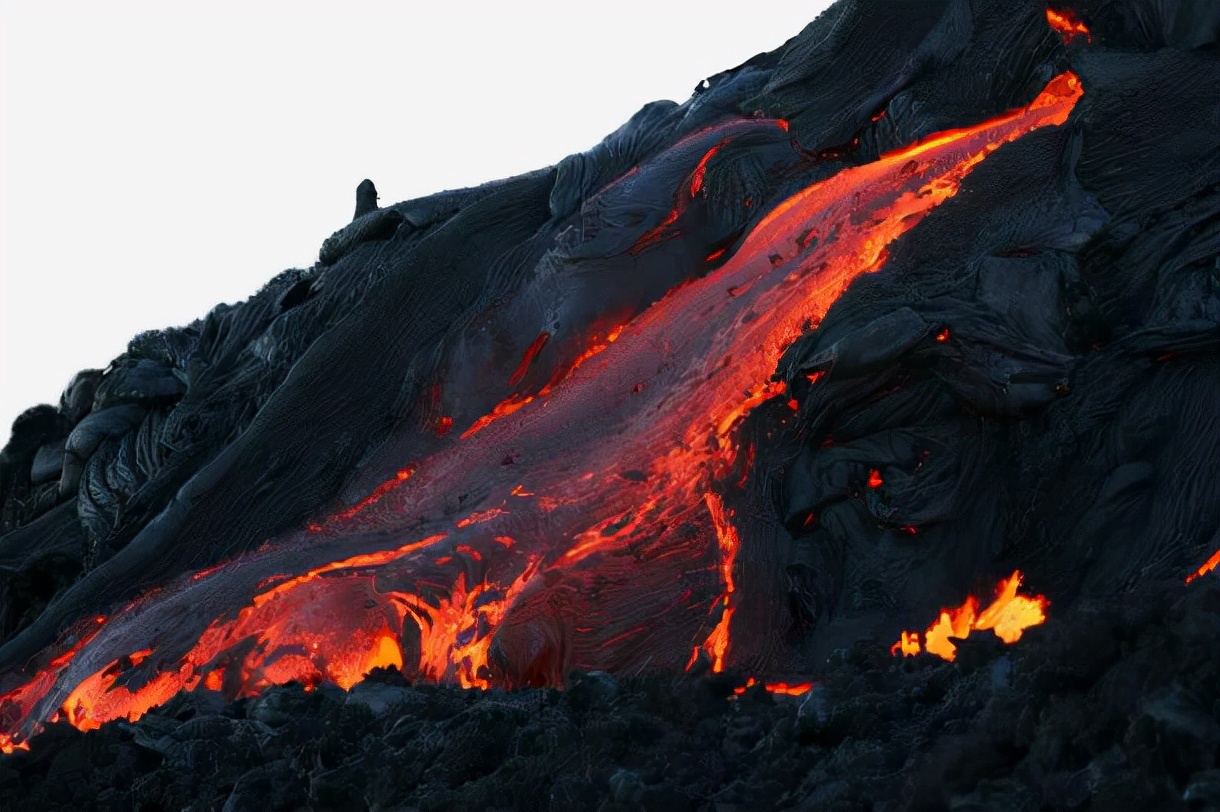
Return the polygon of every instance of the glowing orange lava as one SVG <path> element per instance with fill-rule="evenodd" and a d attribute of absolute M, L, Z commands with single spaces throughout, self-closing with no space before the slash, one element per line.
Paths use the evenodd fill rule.
<path fill-rule="evenodd" d="M 710 492 L 704 495 L 720 549 L 720 571 L 724 589 L 720 602 L 721 612 L 720 619 L 702 645 L 703 650 L 711 657 L 713 674 L 723 671 L 730 642 L 730 626 L 735 607 L 733 602 L 736 589 L 733 574 L 735 558 L 740 548 L 740 541 L 736 529 L 729 520 L 719 497 Z"/>
<path fill-rule="evenodd" d="M 685 211 L 690 200 L 694 199 L 702 190 L 707 166 L 712 157 L 731 140 L 732 135 L 726 135 L 704 153 L 689 176 L 688 186 L 689 195 L 675 195 L 674 205 L 662 221 L 639 237 L 628 251 L 633 254 L 638 254 L 656 245 L 668 237 L 674 235 L 673 227 Z M 773 119 L 768 122 L 787 132 L 788 124 L 785 120 Z M 682 140 L 686 141 L 694 141 L 701 133 L 697 133 Z M 748 197 L 742 204 L 748 208 L 752 203 Z"/>
<path fill-rule="evenodd" d="M 421 654 L 419 674 L 437 681 L 456 681 L 464 688 L 491 688 L 488 666 L 488 648 L 492 641 L 491 631 L 497 627 L 524 587 L 538 571 L 539 560 L 535 558 L 528 563 L 525 569 L 499 597 L 492 597 L 496 587 L 482 583 L 467 591 L 464 573 L 460 573 L 449 598 L 435 608 L 415 596 L 395 595 L 395 600 L 416 620 L 421 630 Z"/>
<path fill-rule="evenodd" d="M 1065 44 L 1069 42 L 1075 37 L 1084 36 L 1087 41 L 1091 41 L 1091 34 L 1086 25 L 1069 9 L 1056 10 L 1048 8 L 1046 12 L 1046 19 L 1051 28 L 1060 34 Z"/>
<path fill-rule="evenodd" d="M 1216 569 L 1220 564 L 1220 550 L 1216 550 L 1211 557 L 1194 572 L 1186 577 L 1185 583 L 1189 584 L 1196 579 Z"/>
<path fill-rule="evenodd" d="M 924 650 L 952 662 L 956 657 L 956 648 L 949 638 L 964 639 L 974 631 L 990 630 L 1004 642 L 1010 644 L 1019 640 L 1026 628 L 1044 623 L 1049 602 L 1044 596 L 1017 595 L 1017 591 L 1021 583 L 1021 574 L 1018 570 L 1010 577 L 1001 581 L 994 601 L 980 613 L 978 600 L 971 595 L 960 607 L 942 610 L 937 620 L 923 634 Z M 891 655 L 913 656 L 921 651 L 919 633 L 903 631 L 899 641 L 891 647 Z"/>
<path fill-rule="evenodd" d="M 702 191 L 703 180 L 708 162 L 722 147 L 727 141 L 723 140 L 708 150 L 700 160 L 691 176 L 690 187 L 690 196 L 694 197 Z"/>
<path fill-rule="evenodd" d="M 814 683 L 763 682 L 762 687 L 769 693 L 793 696 L 800 696 L 806 694 L 814 687 Z M 734 694 L 738 696 L 744 695 L 749 689 L 760 683 L 753 677 L 749 677 L 744 686 L 734 687 Z"/>
<path fill-rule="evenodd" d="M 853 280 L 884 265 L 887 247 L 953 194 L 972 169 L 1001 146 L 1039 128 L 1064 123 L 1082 93 L 1078 79 L 1070 73 L 1056 77 L 1030 105 L 974 126 L 946 132 L 813 184 L 771 209 L 719 266 L 680 286 L 626 323 L 590 340 L 589 350 L 533 394 L 513 393 L 454 440 L 404 469 L 363 500 L 304 533 L 278 539 L 196 580 L 183 578 L 115 615 L 82 644 L 66 637 L 40 660 L 35 674 L 0 674 L 0 744 L 16 748 L 58 711 L 81 729 L 119 718 L 134 718 L 181 690 L 216 687 L 231 699 L 291 680 L 352 686 L 374 667 L 394 665 L 409 675 L 476 686 L 552 683 L 570 670 L 678 670 L 692 648 L 708 657 L 715 672 L 751 660 L 768 641 L 733 634 L 735 624 L 778 629 L 767 613 L 786 610 L 780 601 L 749 593 L 762 565 L 744 549 L 731 500 L 738 495 L 739 426 L 752 409 L 774 398 L 791 399 L 772 375 L 788 346 L 821 317 Z M 1046 601 L 1015 595 L 1019 575 L 1002 584 L 1002 599 L 964 625 L 1016 639 Z M 695 178 L 689 174 L 674 192 L 675 207 L 684 205 Z M 925 637 L 933 653 L 948 633 L 935 624 Z M 955 612 L 944 616 L 953 632 L 968 615 Z M 777 693 L 801 688 L 775 682 Z M 343 523 L 360 513 L 358 529 Z"/>
<path fill-rule="evenodd" d="M 557 372 L 547 384 L 536 395 L 513 394 L 500 403 L 488 414 L 481 417 L 459 436 L 463 440 L 468 439 L 498 419 L 511 415 L 538 398 L 544 398 L 569 375 L 581 367 L 585 362 L 604 351 L 608 346 L 616 341 L 623 327 L 612 328 L 604 337 L 596 333 L 592 336 L 590 346 L 567 366 Z M 539 336 L 531 346 L 533 353 L 528 352 L 517 371 L 524 373 L 533 357 L 545 343 L 545 339 L 540 340 L 545 333 Z M 514 373 L 513 377 L 518 383 L 521 378 Z M 510 379 L 510 385 L 516 385 L 514 381 Z"/>
<path fill-rule="evenodd" d="M 534 358 L 547 342 L 550 337 L 550 333 L 544 331 L 539 334 L 527 348 L 519 365 L 509 379 L 509 386 L 516 386 L 526 375 Z"/>
<path fill-rule="evenodd" d="M 340 512 L 333 518 L 337 520 L 349 520 L 358 515 L 365 510 L 378 502 L 395 488 L 410 478 L 414 472 L 414 466 L 397 471 L 395 477 L 382 483 L 368 496 L 364 498 L 351 507 Z M 324 528 L 322 524 L 314 523 L 309 526 L 310 532 L 321 532 Z"/>
<path fill-rule="evenodd" d="M 904 656 L 912 656 L 920 653 L 921 649 L 920 638 L 918 632 L 909 632 L 903 631 L 899 640 L 890 649 L 892 657 L 901 654 Z"/>

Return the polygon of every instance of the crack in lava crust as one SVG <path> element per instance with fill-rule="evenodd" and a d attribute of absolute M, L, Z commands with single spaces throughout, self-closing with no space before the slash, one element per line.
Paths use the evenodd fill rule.
<path fill-rule="evenodd" d="M 750 593 L 749 566 L 774 568 L 777 551 L 743 557 L 726 494 L 738 489 L 736 427 L 754 406 L 785 393 L 771 378 L 784 349 L 823 314 L 853 279 L 884 264 L 886 247 L 956 192 L 962 179 L 996 148 L 1040 127 L 1062 124 L 1082 94 L 1077 77 L 1065 72 L 1028 106 L 973 127 L 947 132 L 809 186 L 768 213 L 721 268 L 671 291 L 548 392 L 424 460 L 403 460 L 411 474 L 388 483 L 358 514 L 338 517 L 195 578 L 184 578 L 118 612 L 81 645 L 82 625 L 44 655 L 38 672 L 0 675 L 0 745 L 16 747 L 47 720 L 62 717 L 84 729 L 121 716 L 132 720 L 182 689 L 209 688 L 236 698 L 291 679 L 351 686 L 373 667 L 395 665 L 411 675 L 481 687 L 557 684 L 570 669 L 681 669 L 703 653 L 717 671 L 730 662 L 765 671 L 776 643 L 760 632 L 734 637 L 738 624 L 755 631 L 777 628 L 784 601 Z"/>

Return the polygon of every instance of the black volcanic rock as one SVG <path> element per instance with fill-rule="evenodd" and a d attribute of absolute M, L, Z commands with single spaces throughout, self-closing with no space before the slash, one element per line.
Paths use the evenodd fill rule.
<path fill-rule="evenodd" d="M 436 454 L 510 395 L 538 394 L 585 351 L 590 325 L 623 324 L 729 261 L 758 225 L 800 190 L 939 132 L 971 126 L 1029 104 L 1055 75 L 1078 74 L 1084 95 L 1063 126 L 1040 128 L 994 151 L 921 223 L 889 245 L 881 270 L 857 279 L 786 351 L 775 372 L 788 394 L 753 410 L 740 428 L 751 451 L 730 509 L 742 522 L 746 564 L 771 570 L 754 585 L 783 603 L 784 628 L 758 635 L 754 658 L 819 680 L 803 697 L 773 696 L 734 670 L 704 678 L 663 672 L 557 674 L 546 639 L 498 636 L 489 661 L 531 686 L 566 681 L 571 691 L 462 692 L 379 673 L 350 692 L 285 685 L 222 707 L 216 693 L 180 696 L 144 717 L 85 734 L 56 723 L 0 763 L 0 790 L 29 808 L 658 809 L 1027 810 L 1220 808 L 1220 598 L 1213 574 L 1182 581 L 1220 547 L 1220 8 L 1215 3 L 1090 0 L 1052 6 L 1088 23 L 1088 36 L 1052 31 L 1043 2 L 842 0 L 780 48 L 705 81 L 686 103 L 652 102 L 595 148 L 528 175 L 379 208 L 373 183 L 360 183 L 354 220 L 327 239 L 313 268 L 286 270 L 243 304 L 219 307 L 189 326 L 140 334 L 106 370 L 78 374 L 57 406 L 36 406 L 17 419 L 0 465 L 0 698 L 32 678 L 61 634 L 82 618 L 121 612 L 136 597 L 348 511 L 411 462 Z M 888 656 L 898 628 L 923 628 L 944 607 L 1018 569 L 1050 602 L 1050 618 L 1011 647 L 970 637 L 955 664 Z M 481 497 L 478 482 L 450 497 L 454 510 Z M 524 464 L 510 452 L 487 462 L 494 469 Z"/>

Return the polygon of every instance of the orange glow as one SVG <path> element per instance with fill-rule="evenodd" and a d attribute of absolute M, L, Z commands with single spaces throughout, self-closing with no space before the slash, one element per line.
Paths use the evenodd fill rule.
<path fill-rule="evenodd" d="M 624 542 L 649 521 L 657 503 L 653 501 L 637 508 L 630 509 L 624 513 L 607 518 L 593 527 L 578 534 L 574 539 L 574 544 L 556 562 L 561 565 L 571 565 L 580 562 L 596 553 L 622 546 Z"/>
<path fill-rule="evenodd" d="M 591 346 L 566 367 L 558 371 L 548 384 L 538 391 L 537 398 L 545 398 L 557 384 L 561 382 L 588 360 L 599 354 L 616 341 L 623 328 L 619 326 L 612 329 L 603 337 L 595 333 L 591 339 Z M 536 396 L 516 393 L 512 395 L 493 408 L 492 412 L 479 418 L 465 431 L 459 436 L 463 441 L 468 439 L 496 420 L 512 415 L 523 407 L 535 401 Z M 527 355 L 518 371 L 528 368 L 528 361 L 534 357 L 527 350 Z M 534 355 L 546 341 L 539 342 L 544 332 L 533 342 L 539 346 L 534 351 Z M 515 385 L 511 380 L 509 385 Z"/>
<path fill-rule="evenodd" d="M 1210 558 L 1193 573 L 1186 577 L 1185 583 L 1189 584 L 1196 579 L 1216 569 L 1220 564 L 1220 550 L 1217 550 Z"/>
<path fill-rule="evenodd" d="M 891 656 L 897 656 L 901 653 L 904 656 L 912 656 L 920 653 L 921 649 L 918 632 L 901 632 L 900 640 L 891 647 Z"/>
<path fill-rule="evenodd" d="M 668 233 L 688 207 L 689 201 L 695 198 L 702 189 L 704 176 L 707 164 L 717 151 L 730 141 L 733 136 L 731 133 L 721 138 L 718 142 L 704 153 L 689 177 L 689 195 L 675 194 L 672 208 L 661 222 L 641 235 L 629 249 L 629 254 L 638 254 L 662 242 L 667 236 L 672 237 L 676 232 Z M 704 136 L 717 129 L 728 130 L 736 129 L 731 125 L 709 128 L 686 137 L 679 142 L 680 145 Z M 789 124 L 783 120 L 770 120 L 778 127 L 787 133 Z M 748 207 L 752 204 L 748 197 L 742 205 Z M 755 121 L 743 126 L 751 127 L 756 126 Z"/>
<path fill-rule="evenodd" d="M 50 660 L 47 668 L 39 671 L 33 680 L 0 696 L 0 709 L 4 709 L 7 714 L 10 707 L 25 713 L 54 687 L 57 673 L 67 667 L 81 650 L 90 642 L 107 620 L 107 617 L 99 615 L 81 624 L 76 642 L 68 649 Z M 8 754 L 17 749 L 29 750 L 29 745 L 6 729 L 0 731 L 0 753 Z M 1 716 L 0 721 L 7 723 Z"/>
<path fill-rule="evenodd" d="M 416 621 L 421 630 L 419 673 L 436 681 L 455 680 L 464 688 L 490 688 L 487 657 L 492 638 L 491 631 L 498 627 L 505 614 L 537 571 L 541 560 L 534 558 L 499 598 L 488 598 L 494 593 L 495 585 L 481 584 L 467 590 L 465 572 L 459 574 L 449 598 L 436 608 L 414 596 L 395 595 L 396 602 Z"/>
<path fill-rule="evenodd" d="M 97 729 L 102 722 L 119 717 L 110 713 L 112 706 L 121 705 L 122 715 L 130 721 L 137 719 L 150 709 L 162 704 L 178 692 L 179 687 L 172 675 L 160 674 L 150 683 L 134 694 L 125 686 L 113 686 L 122 671 L 119 660 L 111 665 L 83 681 L 69 696 L 62 707 L 65 718 L 72 725 L 83 731 Z"/>
<path fill-rule="evenodd" d="M 520 363 L 509 379 L 509 386 L 514 387 L 521 382 L 527 373 L 534 358 L 546 344 L 550 337 L 550 332 L 543 331 L 535 338 L 527 348 Z"/>
<path fill-rule="evenodd" d="M 990 630 L 1004 642 L 1010 644 L 1018 641 L 1026 628 L 1044 623 L 1049 602 L 1044 596 L 1017 595 L 1022 576 L 1017 570 L 1012 576 L 1000 582 L 995 600 L 980 613 L 978 600 L 971 595 L 960 607 L 942 610 L 938 618 L 923 635 L 925 650 L 951 662 L 956 658 L 956 648 L 949 638 L 964 639 L 973 631 Z M 903 631 L 900 640 L 891 647 L 891 655 L 912 656 L 920 652 L 919 633 Z"/>
<path fill-rule="evenodd" d="M 69 635 L 38 661 L 29 681 L 0 698 L 5 747 L 17 747 L 59 709 L 78 728 L 136 716 L 181 690 L 217 686 L 231 699 L 280 683 L 355 685 L 373 667 L 395 665 L 409 675 L 479 687 L 512 683 L 514 666 L 488 660 L 493 640 L 513 657 L 513 640 L 540 647 L 555 641 L 552 673 L 600 669 L 618 673 L 680 668 L 692 646 L 707 654 L 715 672 L 753 660 L 761 641 L 732 637 L 733 626 L 772 608 L 741 593 L 757 557 L 742 552 L 742 538 L 723 496 L 741 476 L 733 462 L 749 453 L 736 433 L 753 408 L 790 393 L 771 376 L 791 343 L 822 317 L 852 281 L 883 266 L 887 247 L 955 193 L 969 172 L 995 150 L 1037 128 L 1063 123 L 1081 94 L 1078 80 L 1064 73 L 1030 105 L 978 125 L 944 133 L 808 186 L 769 210 L 724 263 L 683 285 L 602 338 L 592 334 L 588 351 L 534 394 L 514 394 L 451 441 L 324 524 L 336 533 L 279 540 L 193 582 L 185 577 L 99 626 L 106 633 L 74 645 Z M 181 616 L 181 602 L 242 571 L 258 586 L 199 620 L 194 646 L 172 662 L 161 661 L 147 621 Z M 1017 575 L 1001 588 L 1002 605 L 971 613 L 970 629 L 992 628 L 1006 640 L 1041 618 L 1046 601 L 1016 595 Z M 364 512 L 360 521 L 378 530 L 344 535 L 334 522 Z M 310 551 L 309 566 L 270 567 L 298 551 Z M 814 245 L 801 239 L 813 231 L 837 236 Z M 137 664 L 130 653 L 151 643 L 154 650 Z M 674 201 L 689 199 L 684 181 L 674 191 Z M 520 451 L 510 469 L 498 463 Z M 478 431 L 498 419 L 497 431 Z M 454 510 L 458 494 L 469 502 Z"/>
<path fill-rule="evenodd" d="M 370 577 L 354 572 L 422 550 L 445 538 L 440 534 L 392 550 L 355 556 L 320 567 L 256 594 L 251 603 L 232 620 L 214 622 L 176 667 L 155 672 L 147 682 L 135 690 L 115 682 L 125 670 L 139 665 L 152 653 L 144 650 L 120 658 L 81 681 L 61 705 L 65 718 L 80 730 L 89 730 L 118 717 L 134 720 L 181 691 L 202 686 L 217 691 L 226 685 L 225 672 L 234 677 L 226 698 L 253 696 L 268 686 L 295 680 L 308 684 L 328 681 L 347 690 L 374 668 L 405 665 L 396 634 L 403 616 L 390 598 L 373 591 Z M 262 644 L 233 660 L 223 653 L 237 642 L 255 638 Z M 333 620 L 343 616 L 345 623 L 309 623 L 310 618 Z M 353 615 L 346 613 L 354 606 L 365 607 Z M 347 570 L 339 578 L 322 578 Z"/>
<path fill-rule="evenodd" d="M 629 252 L 636 254 L 660 242 L 665 233 L 679 218 L 682 210 L 675 206 L 659 224 L 642 234 L 632 246 Z"/>
<path fill-rule="evenodd" d="M 708 150 L 700 160 L 691 176 L 690 187 L 690 196 L 693 198 L 698 195 L 702 188 L 706 167 L 711 158 L 716 154 L 728 140 L 723 138 L 720 142 Z"/>
<path fill-rule="evenodd" d="M 192 574 L 191 580 L 196 581 L 206 578 L 227 566 L 229 562 L 225 561 L 204 569 Z"/>
<path fill-rule="evenodd" d="M 1063 124 L 1083 93 L 1078 76 L 1069 70 L 1053 78 L 1035 100 L 1026 108 L 1009 112 L 991 120 L 990 125 L 995 126 L 1015 122 L 1031 114 L 1038 113 L 1041 122 L 1025 132 L 1043 126 Z M 899 161 L 924 156 L 931 150 L 972 134 L 977 129 L 968 127 L 940 132 L 929 136 L 908 146 L 887 154 L 880 160 Z M 971 168 L 1002 143 L 1011 139 L 992 144 L 970 163 Z M 928 191 L 956 189 L 956 182 L 946 186 L 944 182 L 934 182 Z"/>
<path fill-rule="evenodd" d="M 814 683 L 796 683 L 774 682 L 769 682 L 764 684 L 764 688 L 769 692 L 793 696 L 799 696 L 809 692 L 814 687 Z"/>
<path fill-rule="evenodd" d="M 467 544 L 460 544 L 455 547 L 456 552 L 464 554 L 476 561 L 481 561 L 483 557 L 479 551 Z"/>
<path fill-rule="evenodd" d="M 445 534 L 437 534 L 392 550 L 359 555 L 333 562 L 308 571 L 304 574 L 288 579 L 253 597 L 253 605 L 257 607 L 273 599 L 279 594 L 292 589 L 304 582 L 312 580 L 326 573 L 338 571 L 372 567 L 389 562 L 431 546 L 444 539 Z"/>
<path fill-rule="evenodd" d="M 507 511 L 497 507 L 494 507 L 489 509 L 472 513 L 466 517 L 456 522 L 457 528 L 464 528 L 474 524 L 484 523 L 499 516 L 507 514 Z"/>
<path fill-rule="evenodd" d="M 704 497 L 717 537 L 720 553 L 720 570 L 724 591 L 719 604 L 722 608 L 721 617 L 701 647 L 711 656 L 713 673 L 719 673 L 723 671 L 730 644 L 730 625 L 734 611 L 733 594 L 736 590 L 733 574 L 733 570 L 737 553 L 740 548 L 740 540 L 736 530 L 725 514 L 722 501 L 717 495 L 707 492 Z"/>
<path fill-rule="evenodd" d="M 733 406 L 725 411 L 716 423 L 715 432 L 718 437 L 726 437 L 746 415 L 759 405 L 775 397 L 785 394 L 787 385 L 781 381 L 768 381 L 754 386 L 745 391 L 743 396 Z"/>
<path fill-rule="evenodd" d="M 1065 44 L 1069 42 L 1076 36 L 1085 36 L 1087 41 L 1091 42 L 1091 36 L 1089 30 L 1070 9 L 1056 10 L 1048 8 L 1046 12 L 1046 19 L 1051 28 L 1060 34 Z"/>
<path fill-rule="evenodd" d="M 28 743 L 24 741 L 16 742 L 7 734 L 0 733 L 0 754 L 10 755 L 17 750 L 29 751 L 30 747 Z"/>
<path fill-rule="evenodd" d="M 603 338 L 599 333 L 594 333 L 591 338 L 589 347 L 569 365 L 556 373 L 548 384 L 539 391 L 539 397 L 546 397 L 556 385 L 560 383 L 583 365 L 587 361 L 603 352 L 611 345 L 617 341 L 624 327 L 620 325 L 609 330 Z"/>
<path fill-rule="evenodd" d="M 876 469 L 872 469 L 869 473 L 868 482 L 868 487 L 872 489 L 880 488 L 884 483 L 880 471 Z"/>
<path fill-rule="evenodd" d="M 382 483 L 368 496 L 361 500 L 353 506 L 338 513 L 337 518 L 343 520 L 349 520 L 379 501 L 388 493 L 410 478 L 415 471 L 414 467 L 408 467 L 397 472 L 394 478 Z"/>
<path fill-rule="evenodd" d="M 950 338 L 950 332 L 947 327 L 942 329 L 936 334 L 935 339 L 938 343 L 946 343 Z"/>
<path fill-rule="evenodd" d="M 765 682 L 761 686 L 770 693 L 794 696 L 800 696 L 812 690 L 814 683 Z M 749 689 L 760 683 L 753 677 L 749 677 L 745 685 L 734 688 L 734 695 L 739 696 L 744 695 Z"/>
<path fill-rule="evenodd" d="M 465 440 L 474 435 L 491 423 L 500 418 L 513 414 L 521 408 L 534 400 L 534 396 L 524 396 L 512 395 L 495 407 L 490 414 L 480 417 L 474 424 L 460 435 L 461 440 Z"/>

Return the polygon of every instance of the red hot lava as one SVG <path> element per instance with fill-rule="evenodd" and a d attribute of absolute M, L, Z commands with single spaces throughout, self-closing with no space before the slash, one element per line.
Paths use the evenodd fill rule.
<path fill-rule="evenodd" d="M 1091 33 L 1085 24 L 1069 9 L 1062 9 L 1058 10 L 1047 8 L 1046 16 L 1049 26 L 1058 33 L 1066 44 L 1076 37 L 1083 36 L 1087 42 L 1091 42 Z"/>
<path fill-rule="evenodd" d="M 761 687 L 769 693 L 793 696 L 801 696 L 812 690 L 814 683 L 763 682 Z M 734 694 L 739 697 L 760 683 L 753 677 L 749 677 L 744 686 L 740 686 L 734 689 Z"/>
<path fill-rule="evenodd" d="M 1006 643 L 1013 643 L 1020 639 L 1025 629 L 1044 623 L 1049 602 L 1044 596 L 1029 596 L 1016 594 L 1023 578 L 1019 571 L 1001 581 L 994 601 L 980 612 L 978 600 L 971 595 L 960 607 L 941 610 L 938 619 L 924 632 L 922 648 L 919 633 L 904 631 L 891 649 L 891 655 L 914 656 L 924 650 L 951 662 L 956 659 L 956 648 L 949 638 L 964 639 L 974 631 L 991 631 Z"/>
<path fill-rule="evenodd" d="M 234 699 L 289 680 L 350 686 L 374 666 L 396 665 L 408 675 L 478 687 L 558 684 L 569 670 L 677 670 L 703 656 L 715 671 L 731 663 L 763 674 L 781 643 L 761 630 L 782 628 L 783 602 L 760 587 L 776 568 L 776 552 L 752 538 L 744 547 L 727 497 L 740 488 L 738 424 L 756 405 L 787 394 L 771 377 L 782 354 L 810 323 L 816 324 L 854 278 L 883 266 L 887 246 L 957 191 L 963 178 L 998 147 L 1038 128 L 1063 124 L 1081 94 L 1078 78 L 1068 72 L 1054 79 L 1031 104 L 975 126 L 945 132 L 807 187 L 779 204 L 757 224 L 734 253 L 703 278 L 676 287 L 650 308 L 600 339 L 570 368 L 534 395 L 511 395 L 490 414 L 445 437 L 444 450 L 422 460 L 403 460 L 403 471 L 354 508 L 193 580 L 188 577 L 132 605 L 76 643 L 65 637 L 34 678 L 0 674 L 0 744 L 17 747 L 47 720 L 61 716 L 82 729 L 116 718 L 135 718 L 181 689 L 211 688 Z M 696 166 L 674 198 L 686 201 L 707 182 Z"/>
<path fill-rule="evenodd" d="M 1209 559 L 1200 566 L 1197 570 L 1186 577 L 1185 583 L 1189 584 L 1196 579 L 1220 567 L 1220 550 L 1216 550 Z"/>

